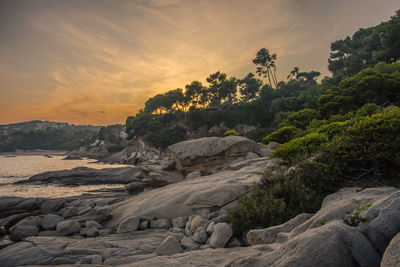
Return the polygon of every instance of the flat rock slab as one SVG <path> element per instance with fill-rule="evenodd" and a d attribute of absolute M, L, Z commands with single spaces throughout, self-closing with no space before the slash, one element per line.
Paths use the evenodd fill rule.
<path fill-rule="evenodd" d="M 16 182 L 18 184 L 47 184 L 49 183 L 67 185 L 80 185 L 103 184 L 125 184 L 140 181 L 135 176 L 140 170 L 135 167 L 110 168 L 100 169 L 101 170 L 85 167 L 78 167 L 70 170 L 66 170 L 46 172 L 35 175 L 31 177 L 27 180 Z"/>

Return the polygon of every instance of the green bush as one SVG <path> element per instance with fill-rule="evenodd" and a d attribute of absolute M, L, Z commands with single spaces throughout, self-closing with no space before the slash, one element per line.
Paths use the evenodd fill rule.
<path fill-rule="evenodd" d="M 302 132 L 301 130 L 293 126 L 285 126 L 270 134 L 263 138 L 262 143 L 267 144 L 270 142 L 277 142 L 283 144 L 289 141 L 298 135 Z"/>
<path fill-rule="evenodd" d="M 400 165 L 400 107 L 389 111 L 373 115 L 360 121 L 358 121 L 351 125 L 340 135 L 334 137 L 332 141 L 326 144 L 321 147 L 321 161 L 332 166 L 332 171 L 335 166 L 340 166 L 337 174 L 343 176 L 355 179 L 359 179 L 362 175 L 389 177 L 399 177 Z"/>
<path fill-rule="evenodd" d="M 276 149 L 270 157 L 275 157 L 283 159 L 288 161 L 292 163 L 298 160 L 303 157 L 308 157 L 323 143 L 328 141 L 328 135 L 321 133 L 311 133 L 303 137 L 296 138 L 284 144 Z"/>
<path fill-rule="evenodd" d="M 236 136 L 240 135 L 234 130 L 229 130 L 225 132 L 224 135 L 224 136 L 228 136 L 232 135 Z"/>
<path fill-rule="evenodd" d="M 307 108 L 309 109 L 305 109 L 295 112 L 288 116 L 288 118 L 283 121 L 280 126 L 280 127 L 285 126 L 293 126 L 300 129 L 306 129 L 307 126 L 312 120 L 317 119 L 320 117 L 319 113 L 317 110 L 311 109 Z"/>

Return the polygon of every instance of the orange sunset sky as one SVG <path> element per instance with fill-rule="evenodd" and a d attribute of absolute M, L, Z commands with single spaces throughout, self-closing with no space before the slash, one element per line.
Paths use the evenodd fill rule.
<path fill-rule="evenodd" d="M 219 70 L 240 78 L 255 70 L 252 60 L 259 49 L 265 47 L 278 54 L 277 67 L 278 79 L 284 79 L 295 65 L 303 71 L 316 70 L 328 76 L 327 65 L 331 42 L 353 33 L 361 27 L 368 27 L 389 19 L 400 6 L 398 0 L 131 0 L 0 0 L 0 124 L 10 123 L 37 119 L 99 125 L 123 123 L 128 115 L 133 115 L 143 106 L 146 99 L 155 94 L 184 86 L 194 80 L 204 81 L 209 74 Z"/>

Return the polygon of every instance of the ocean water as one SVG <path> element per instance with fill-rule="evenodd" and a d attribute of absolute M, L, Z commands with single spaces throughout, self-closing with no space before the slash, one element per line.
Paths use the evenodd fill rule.
<path fill-rule="evenodd" d="M 68 187 L 69 186 L 47 185 L 31 185 L 25 184 L 13 185 L 14 182 L 27 179 L 36 174 L 48 171 L 53 171 L 71 169 L 76 167 L 83 166 L 97 169 L 118 167 L 125 166 L 123 165 L 105 164 L 95 163 L 95 160 L 86 159 L 80 160 L 61 160 L 66 156 L 53 156 L 49 158 L 42 155 L 20 155 L 13 157 L 8 157 L 0 154 L 0 196 L 38 197 L 52 198 L 74 196 L 89 192 L 92 193 L 106 189 L 122 188 L 123 186 L 119 184 L 103 185 L 91 185 Z"/>

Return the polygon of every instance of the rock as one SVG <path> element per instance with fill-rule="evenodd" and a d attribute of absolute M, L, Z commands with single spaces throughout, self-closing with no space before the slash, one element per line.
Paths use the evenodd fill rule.
<path fill-rule="evenodd" d="M 98 229 L 99 229 L 99 230 L 104 228 L 103 225 L 102 225 L 99 223 L 95 221 L 91 220 L 87 221 L 85 223 L 86 228 L 87 227 L 94 227 Z"/>
<path fill-rule="evenodd" d="M 50 199 L 41 203 L 40 210 L 44 213 L 48 213 L 57 211 L 64 207 L 65 203 L 66 202 L 62 199 Z"/>
<path fill-rule="evenodd" d="M 140 222 L 139 228 L 140 230 L 144 230 L 149 228 L 149 221 L 145 220 L 145 221 Z"/>
<path fill-rule="evenodd" d="M 255 153 L 251 152 L 248 152 L 246 156 L 245 155 L 245 160 L 253 159 L 261 157 Z"/>
<path fill-rule="evenodd" d="M 199 248 L 199 244 L 195 242 L 192 238 L 188 237 L 185 236 L 181 241 L 181 244 L 183 248 L 188 249 L 190 250 Z"/>
<path fill-rule="evenodd" d="M 127 193 L 127 194 L 131 195 L 135 195 L 140 193 L 143 192 L 145 185 L 145 183 L 141 182 L 131 182 L 133 183 L 125 184 L 124 186 Z"/>
<path fill-rule="evenodd" d="M 191 222 L 190 228 L 191 232 L 195 233 L 197 229 L 197 228 L 201 227 L 205 226 L 204 227 L 208 224 L 208 220 L 202 217 L 195 215 L 197 216 L 194 216 Z"/>
<path fill-rule="evenodd" d="M 56 227 L 56 231 L 63 234 L 64 235 L 71 235 L 75 233 L 79 233 L 81 229 L 81 226 L 79 222 L 75 220 L 68 220 L 64 221 L 61 221 L 57 223 Z"/>
<path fill-rule="evenodd" d="M 312 214 L 303 213 L 283 224 L 277 226 L 271 227 L 264 229 L 254 230 L 250 230 L 247 235 L 247 240 L 250 245 L 267 244 L 276 242 L 277 237 L 278 233 L 289 232 L 306 221 L 314 215 Z"/>
<path fill-rule="evenodd" d="M 231 239 L 226 246 L 228 248 L 241 247 L 241 243 L 239 239 L 235 237 L 231 238 Z"/>
<path fill-rule="evenodd" d="M 106 199 L 95 199 L 94 201 L 95 207 L 104 207 L 108 205 L 108 200 Z"/>
<path fill-rule="evenodd" d="M 17 225 L 33 225 L 37 227 L 41 227 L 42 222 L 42 218 L 38 216 L 31 216 L 27 217 L 18 222 Z"/>
<path fill-rule="evenodd" d="M 134 178 L 136 173 L 140 171 L 138 168 L 134 167 L 109 168 L 101 169 L 100 170 L 86 167 L 77 167 L 70 170 L 53 171 L 41 173 L 33 176 L 26 180 L 16 182 L 16 184 L 47 184 L 49 183 L 67 185 L 81 185 L 104 184 L 127 184 L 131 182 L 139 181 L 138 179 Z"/>
<path fill-rule="evenodd" d="M 185 228 L 186 224 L 186 223 L 188 220 L 189 219 L 185 216 L 183 217 L 179 217 L 172 220 L 172 223 L 173 227 L 184 228 Z"/>
<path fill-rule="evenodd" d="M 162 170 L 174 170 L 175 168 L 175 161 L 171 160 L 168 160 L 164 161 L 161 165 Z"/>
<path fill-rule="evenodd" d="M 140 167 L 142 171 L 143 178 L 142 182 L 144 182 L 146 186 L 157 187 L 162 187 L 167 185 L 170 184 L 176 183 L 181 181 L 184 180 L 184 176 L 179 172 L 175 171 L 163 171 L 160 166 L 148 165 Z"/>
<path fill-rule="evenodd" d="M 187 174 L 185 179 L 188 180 L 194 179 L 200 177 L 201 177 L 201 172 L 199 171 L 195 171 L 193 172 L 189 172 L 191 173 Z"/>
<path fill-rule="evenodd" d="M 215 225 L 213 234 L 211 235 L 210 242 L 211 247 L 215 247 L 214 248 L 218 247 L 222 248 L 225 247 L 225 246 L 232 236 L 233 232 L 232 228 L 227 224 L 225 223 L 219 223 Z"/>
<path fill-rule="evenodd" d="M 169 228 L 169 231 L 175 233 L 184 233 L 185 232 L 184 229 L 176 227 L 173 227 Z"/>
<path fill-rule="evenodd" d="M 122 219 L 130 215 L 139 216 L 150 216 L 158 218 L 165 218 L 172 219 L 193 214 L 195 210 L 216 208 L 225 206 L 248 192 L 255 183 L 260 182 L 262 176 L 266 169 L 274 167 L 279 161 L 263 158 L 255 162 L 251 162 L 237 170 L 225 170 L 215 174 L 200 177 L 193 180 L 187 180 L 145 192 L 131 197 L 126 200 L 120 202 L 112 208 L 112 219 L 108 227 L 116 227 Z"/>
<path fill-rule="evenodd" d="M 209 235 L 212 235 L 213 231 L 214 233 L 215 222 L 211 221 L 208 225 L 206 230 Z"/>
<path fill-rule="evenodd" d="M 64 236 L 64 235 L 54 230 L 48 230 L 46 231 L 40 231 L 38 234 L 38 236 Z"/>
<path fill-rule="evenodd" d="M 385 267 L 400 266 L 400 233 L 399 233 L 392 239 L 389 245 L 386 249 L 383 256 L 380 267 Z"/>
<path fill-rule="evenodd" d="M 204 228 L 205 227 L 199 227 L 196 231 L 193 236 L 193 240 L 197 242 L 198 243 L 205 243 L 209 237 L 208 233 L 207 232 Z"/>
<path fill-rule="evenodd" d="M 99 236 L 104 236 L 108 235 L 113 234 L 113 230 L 111 229 L 103 229 L 99 230 Z"/>
<path fill-rule="evenodd" d="M 134 216 L 130 216 L 123 220 L 119 225 L 117 229 L 117 233 L 124 233 L 133 231 L 137 231 L 139 229 L 140 219 L 139 217 Z"/>
<path fill-rule="evenodd" d="M 81 236 L 86 237 L 95 237 L 99 235 L 99 231 L 96 227 L 92 226 L 88 227 L 86 227 L 81 229 L 80 234 Z"/>
<path fill-rule="evenodd" d="M 94 208 L 87 214 L 75 217 L 73 218 L 81 222 L 91 221 L 95 221 L 100 223 L 104 223 L 109 220 L 112 216 L 111 215 L 111 211 L 112 211 L 111 207 L 107 206 L 105 207 L 96 207 Z"/>
<path fill-rule="evenodd" d="M 228 214 L 223 214 L 225 215 L 221 215 L 211 220 L 214 222 L 215 222 L 215 224 L 223 222 L 228 222 L 229 216 Z"/>
<path fill-rule="evenodd" d="M 42 223 L 41 225 L 44 230 L 55 230 L 56 228 L 57 223 L 64 220 L 64 218 L 58 215 L 52 214 L 48 214 L 43 218 Z"/>
<path fill-rule="evenodd" d="M 150 221 L 150 228 L 157 229 L 167 229 L 171 227 L 171 223 L 170 223 L 169 219 L 155 219 L 157 220 Z"/>
<path fill-rule="evenodd" d="M 67 207 L 61 210 L 62 212 L 63 210 L 62 215 L 63 218 L 68 218 L 73 217 L 78 215 L 78 209 L 76 207 L 72 206 L 73 207 Z"/>
<path fill-rule="evenodd" d="M 19 241 L 24 239 L 24 238 L 32 236 L 36 236 L 39 232 L 39 230 L 37 226 L 28 224 L 20 224 L 15 226 L 10 229 L 10 239 L 15 241 Z"/>
<path fill-rule="evenodd" d="M 26 213 L 31 213 L 37 211 L 44 200 L 42 199 L 33 198 L 11 197 L 0 197 L 0 218 L 4 218 L 15 214 Z"/>
<path fill-rule="evenodd" d="M 182 253 L 183 251 L 183 250 L 179 242 L 174 237 L 170 236 L 168 236 L 157 248 L 155 252 L 159 255 L 172 255 L 178 253 Z"/>
<path fill-rule="evenodd" d="M 253 141 L 243 137 L 237 136 L 228 136 L 223 138 L 215 137 L 208 137 L 180 142 L 172 145 L 167 148 L 171 151 L 175 161 L 177 169 L 187 174 L 194 171 L 200 171 L 203 173 L 209 172 L 216 167 L 224 164 L 230 158 L 246 155 L 249 152 L 260 153 L 260 146 Z"/>
<path fill-rule="evenodd" d="M 201 248 L 199 249 L 203 250 L 211 248 L 212 247 L 208 244 L 206 244 L 199 247 Z"/>

